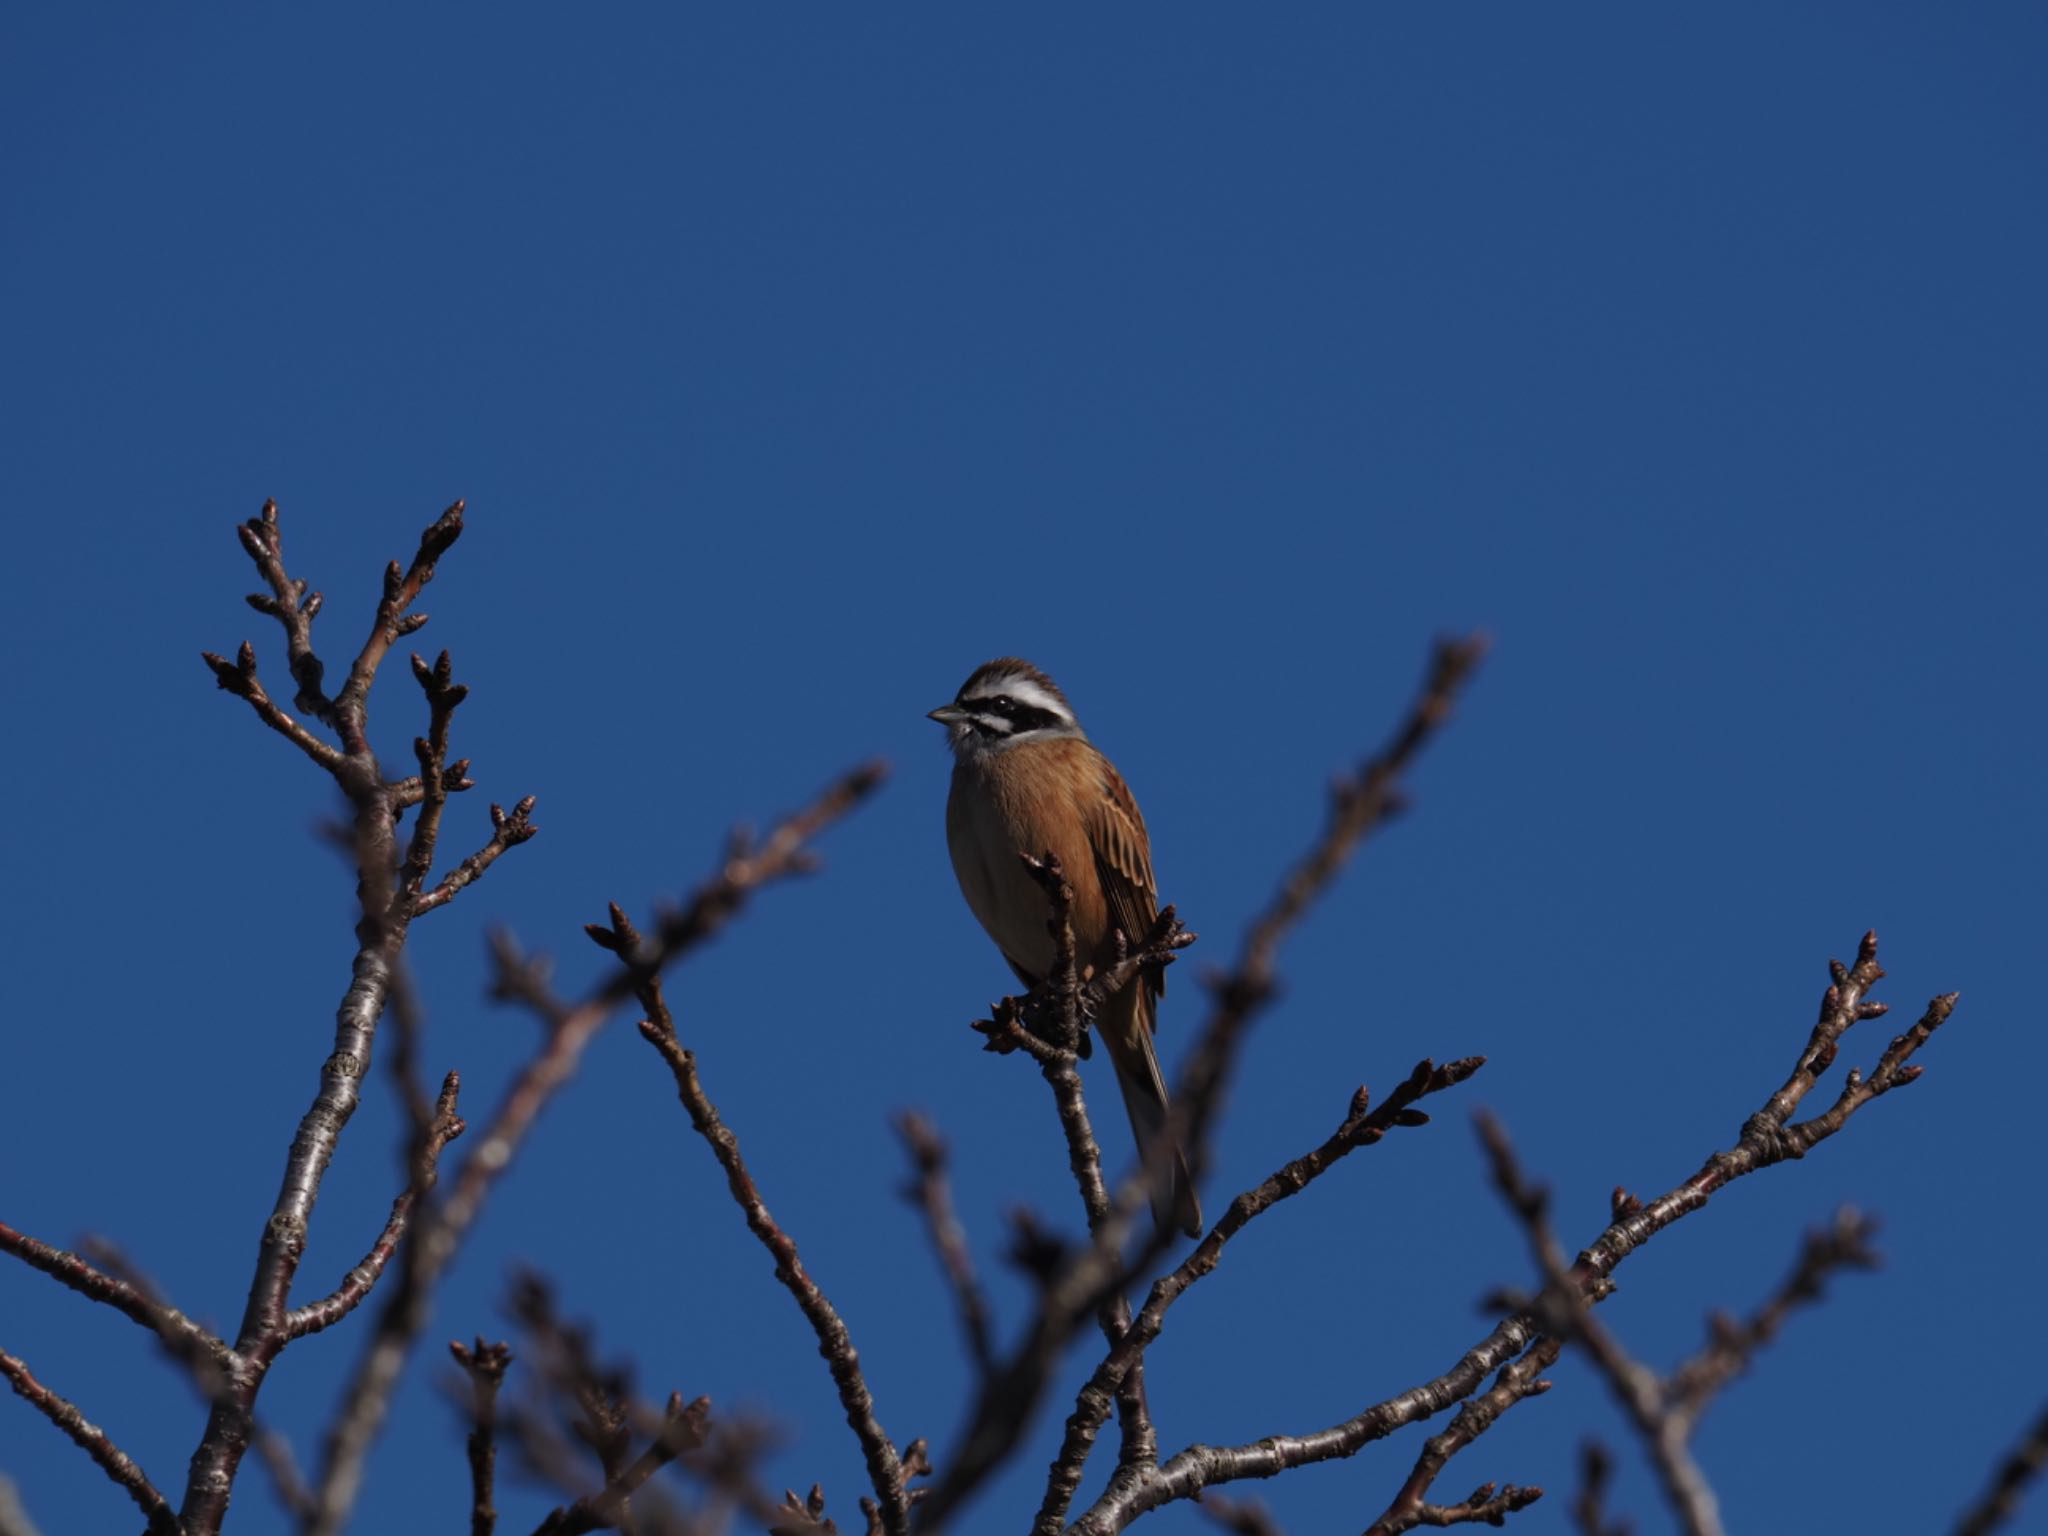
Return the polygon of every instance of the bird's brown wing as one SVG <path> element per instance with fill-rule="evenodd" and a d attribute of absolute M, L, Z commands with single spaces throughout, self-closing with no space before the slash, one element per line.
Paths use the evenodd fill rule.
<path fill-rule="evenodd" d="M 1156 886 L 1149 856 L 1149 839 L 1134 796 L 1112 764 L 1101 758 L 1102 796 L 1084 809 L 1088 835 L 1111 924 L 1122 931 L 1129 946 L 1142 944 L 1157 918 Z M 1146 990 L 1152 998 L 1164 994 L 1163 970 L 1155 968 L 1146 975 Z M 1144 1008 L 1146 1027 L 1154 1026 L 1154 1009 Z"/>

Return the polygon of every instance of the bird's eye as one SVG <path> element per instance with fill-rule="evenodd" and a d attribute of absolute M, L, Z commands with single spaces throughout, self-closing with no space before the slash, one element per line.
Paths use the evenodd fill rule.
<path fill-rule="evenodd" d="M 989 701 L 991 705 L 998 713 L 1009 716 L 1014 714 L 1017 707 L 1015 702 L 1010 696 L 997 696 Z"/>

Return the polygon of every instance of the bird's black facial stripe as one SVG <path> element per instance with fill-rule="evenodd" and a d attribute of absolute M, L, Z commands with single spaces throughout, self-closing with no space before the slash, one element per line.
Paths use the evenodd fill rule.
<path fill-rule="evenodd" d="M 971 723 L 983 733 L 994 736 L 1020 735 L 1035 731 L 1055 728 L 1068 724 L 1066 717 L 1052 710 L 1004 694 L 961 701 L 970 712 Z"/>

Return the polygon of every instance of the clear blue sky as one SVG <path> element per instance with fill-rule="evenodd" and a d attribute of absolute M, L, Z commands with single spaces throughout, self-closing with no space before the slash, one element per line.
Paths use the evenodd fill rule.
<path fill-rule="evenodd" d="M 1735 1135 L 1804 1039 L 1829 957 L 1880 928 L 1899 1010 L 1963 989 L 1922 1085 L 1882 1102 L 1808 1162 L 1743 1183 L 1627 1265 L 1609 1320 L 1653 1364 L 1690 1350 L 1707 1307 L 1754 1302 L 1838 1201 L 1881 1209 L 1889 1267 L 1845 1281 L 1711 1416 L 1698 1447 L 1738 1529 L 1936 1530 L 2037 1406 L 2040 1092 L 2041 630 L 2048 285 L 2043 12 L 2032 7 L 1859 4 L 1699 12 L 1450 7 L 1065 11 L 505 7 L 465 13 L 15 9 L 0 26 L 7 630 L 7 1024 L 0 1084 L 0 1215 L 48 1238 L 116 1234 L 189 1310 L 230 1324 L 348 972 L 349 889 L 310 829 L 332 792 L 209 680 L 196 655 L 253 637 L 283 675 L 232 525 L 277 496 L 295 569 L 325 589 L 331 656 L 365 627 L 378 571 L 446 501 L 468 497 L 472 527 L 424 605 L 474 691 L 458 731 L 482 788 L 451 812 L 451 847 L 483 839 L 483 799 L 538 793 L 541 836 L 416 934 L 436 1070 L 460 1066 L 480 1115 L 532 1040 L 479 998 L 488 921 L 559 954 L 565 984 L 596 974 L 580 923 L 687 888 L 737 817 L 769 817 L 869 753 L 899 769 L 880 801 L 828 840 L 829 870 L 772 898 L 673 985 L 682 1023 L 770 1198 L 857 1333 L 886 1424 L 946 1445 L 965 1385 L 885 1117 L 919 1104 L 953 1137 L 968 1228 L 986 1255 L 1018 1201 L 1073 1219 L 1042 1083 L 965 1032 L 1008 976 L 957 899 L 942 844 L 946 755 L 923 714 L 990 654 L 1024 653 L 1057 675 L 1145 804 L 1164 891 L 1203 933 L 1162 1022 L 1169 1057 L 1188 1040 L 1196 988 L 1318 820 L 1328 774 L 1379 737 L 1438 631 L 1483 625 L 1498 650 L 1395 827 L 1300 935 L 1224 1135 L 1211 1207 L 1326 1133 L 1358 1081 L 1390 1087 L 1421 1054 L 1493 1058 L 1431 1129 L 1390 1139 L 1260 1226 L 1177 1314 L 1152 1375 L 1166 1445 L 1319 1427 L 1442 1369 L 1483 1329 L 1475 1298 L 1529 1270 L 1480 1173 L 1466 1111 L 1492 1105 L 1555 1189 L 1567 1242 L 1597 1231 L 1613 1184 L 1661 1192 Z M 861 1467 L 805 1330 L 730 1206 L 657 1061 L 621 1019 L 540 1127 L 442 1296 L 429 1339 L 500 1331 L 506 1265 L 539 1263 L 648 1385 L 776 1411 L 793 1437 L 774 1470 L 854 1522 Z M 0 1270 L 0 1337 L 177 1487 L 199 1414 L 137 1329 L 17 1266 Z M 1559 1532 L 1581 1432 L 1625 1440 L 1595 1382 L 1574 1364 L 1452 1469 L 1447 1496 L 1494 1477 L 1556 1490 L 1515 1529 Z M 411 1373 L 358 1528 L 453 1529 L 467 1478 L 432 1356 Z M 118 1528 L 131 1512 L 85 1459 L 11 1399 L 0 1405 L 0 1459 L 50 1532 Z M 347 1132 L 303 1275 L 323 1287 L 354 1261 L 392 1196 L 395 1122 L 380 1092 Z M 1258 1488 L 1296 1533 L 1363 1527 L 1400 1483 L 1420 1439 Z M 289 1351 L 263 1403 L 307 1455 L 361 1330 L 348 1326 Z M 969 1528 L 1013 1531 L 1050 1449 L 1045 1432 Z M 402 765 L 418 718 L 401 671 L 379 714 L 378 745 Z M 1619 1499 L 1650 1531 L 1663 1520 L 1631 1447 Z M 233 1528 L 281 1528 L 253 1474 Z M 504 1529 L 528 1528 L 543 1501 L 515 1484 Z"/>

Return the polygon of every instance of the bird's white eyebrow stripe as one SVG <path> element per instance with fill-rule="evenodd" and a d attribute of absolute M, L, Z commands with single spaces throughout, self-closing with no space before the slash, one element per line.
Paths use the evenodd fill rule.
<path fill-rule="evenodd" d="M 1064 722 L 1073 723 L 1074 717 L 1069 707 L 1058 697 L 1031 679 L 1020 674 L 1009 674 L 984 679 L 971 690 L 962 695 L 963 701 L 1007 695 L 1022 704 L 1051 713 Z"/>

